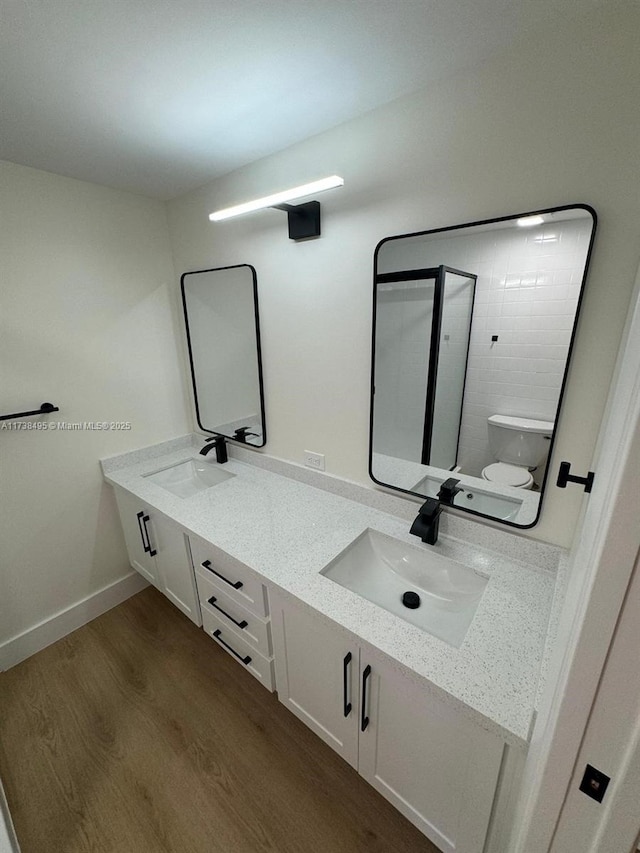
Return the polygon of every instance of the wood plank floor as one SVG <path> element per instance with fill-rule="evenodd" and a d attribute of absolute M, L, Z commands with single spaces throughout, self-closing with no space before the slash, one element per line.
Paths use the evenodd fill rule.
<path fill-rule="evenodd" d="M 438 853 L 436 848 L 349 767 L 187 618 L 151 587 L 0 676 L 0 771 L 23 853 L 263 853 Z"/>

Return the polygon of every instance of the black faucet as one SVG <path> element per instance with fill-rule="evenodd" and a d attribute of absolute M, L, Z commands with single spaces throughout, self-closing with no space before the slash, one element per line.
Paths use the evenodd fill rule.
<path fill-rule="evenodd" d="M 206 456 L 214 447 L 216 451 L 216 461 L 219 463 L 226 463 L 228 460 L 227 448 L 226 446 L 225 437 L 221 435 L 216 435 L 206 439 L 206 444 L 200 451 L 201 455 Z"/>
<path fill-rule="evenodd" d="M 437 541 L 439 529 L 439 518 L 443 508 L 439 501 L 433 498 L 427 498 L 420 510 L 410 529 L 410 533 L 420 537 L 423 542 L 431 545 L 435 545 Z"/>
<path fill-rule="evenodd" d="M 453 505 L 455 495 L 463 491 L 462 487 L 459 487 L 460 480 L 449 478 L 443 482 L 437 496 L 441 502 L 449 505 Z"/>
<path fill-rule="evenodd" d="M 233 439 L 242 442 L 246 443 L 246 438 L 249 436 L 257 436 L 257 434 L 248 431 L 251 427 L 245 426 L 239 428 L 234 431 Z"/>

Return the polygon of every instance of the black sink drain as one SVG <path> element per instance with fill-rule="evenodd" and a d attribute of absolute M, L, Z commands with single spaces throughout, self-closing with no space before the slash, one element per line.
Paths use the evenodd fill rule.
<path fill-rule="evenodd" d="M 406 591 L 402 597 L 402 602 L 404 606 L 410 609 L 415 609 L 419 607 L 421 603 L 420 596 L 416 593 L 412 591 Z"/>

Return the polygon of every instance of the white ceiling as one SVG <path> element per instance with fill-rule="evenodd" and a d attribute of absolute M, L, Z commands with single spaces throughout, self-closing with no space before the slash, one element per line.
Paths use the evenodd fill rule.
<path fill-rule="evenodd" d="M 230 171 L 476 63 L 517 40 L 529 38 L 541 28 L 554 26 L 594 4 L 589 0 L 286 0 L 0 0 L 0 159 L 164 199 L 171 198 Z"/>

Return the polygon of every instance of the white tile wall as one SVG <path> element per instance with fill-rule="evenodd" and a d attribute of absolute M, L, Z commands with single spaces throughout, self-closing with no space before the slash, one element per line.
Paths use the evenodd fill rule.
<path fill-rule="evenodd" d="M 478 310 L 474 312 L 458 462 L 466 473 L 477 475 L 493 460 L 488 448 L 487 419 L 493 413 L 554 420 L 568 351 L 591 226 L 590 220 L 580 219 L 529 228 L 511 228 L 493 233 L 494 239 L 479 259 L 479 273 L 476 292 Z M 491 342 L 492 335 L 498 335 L 498 342 Z"/>

